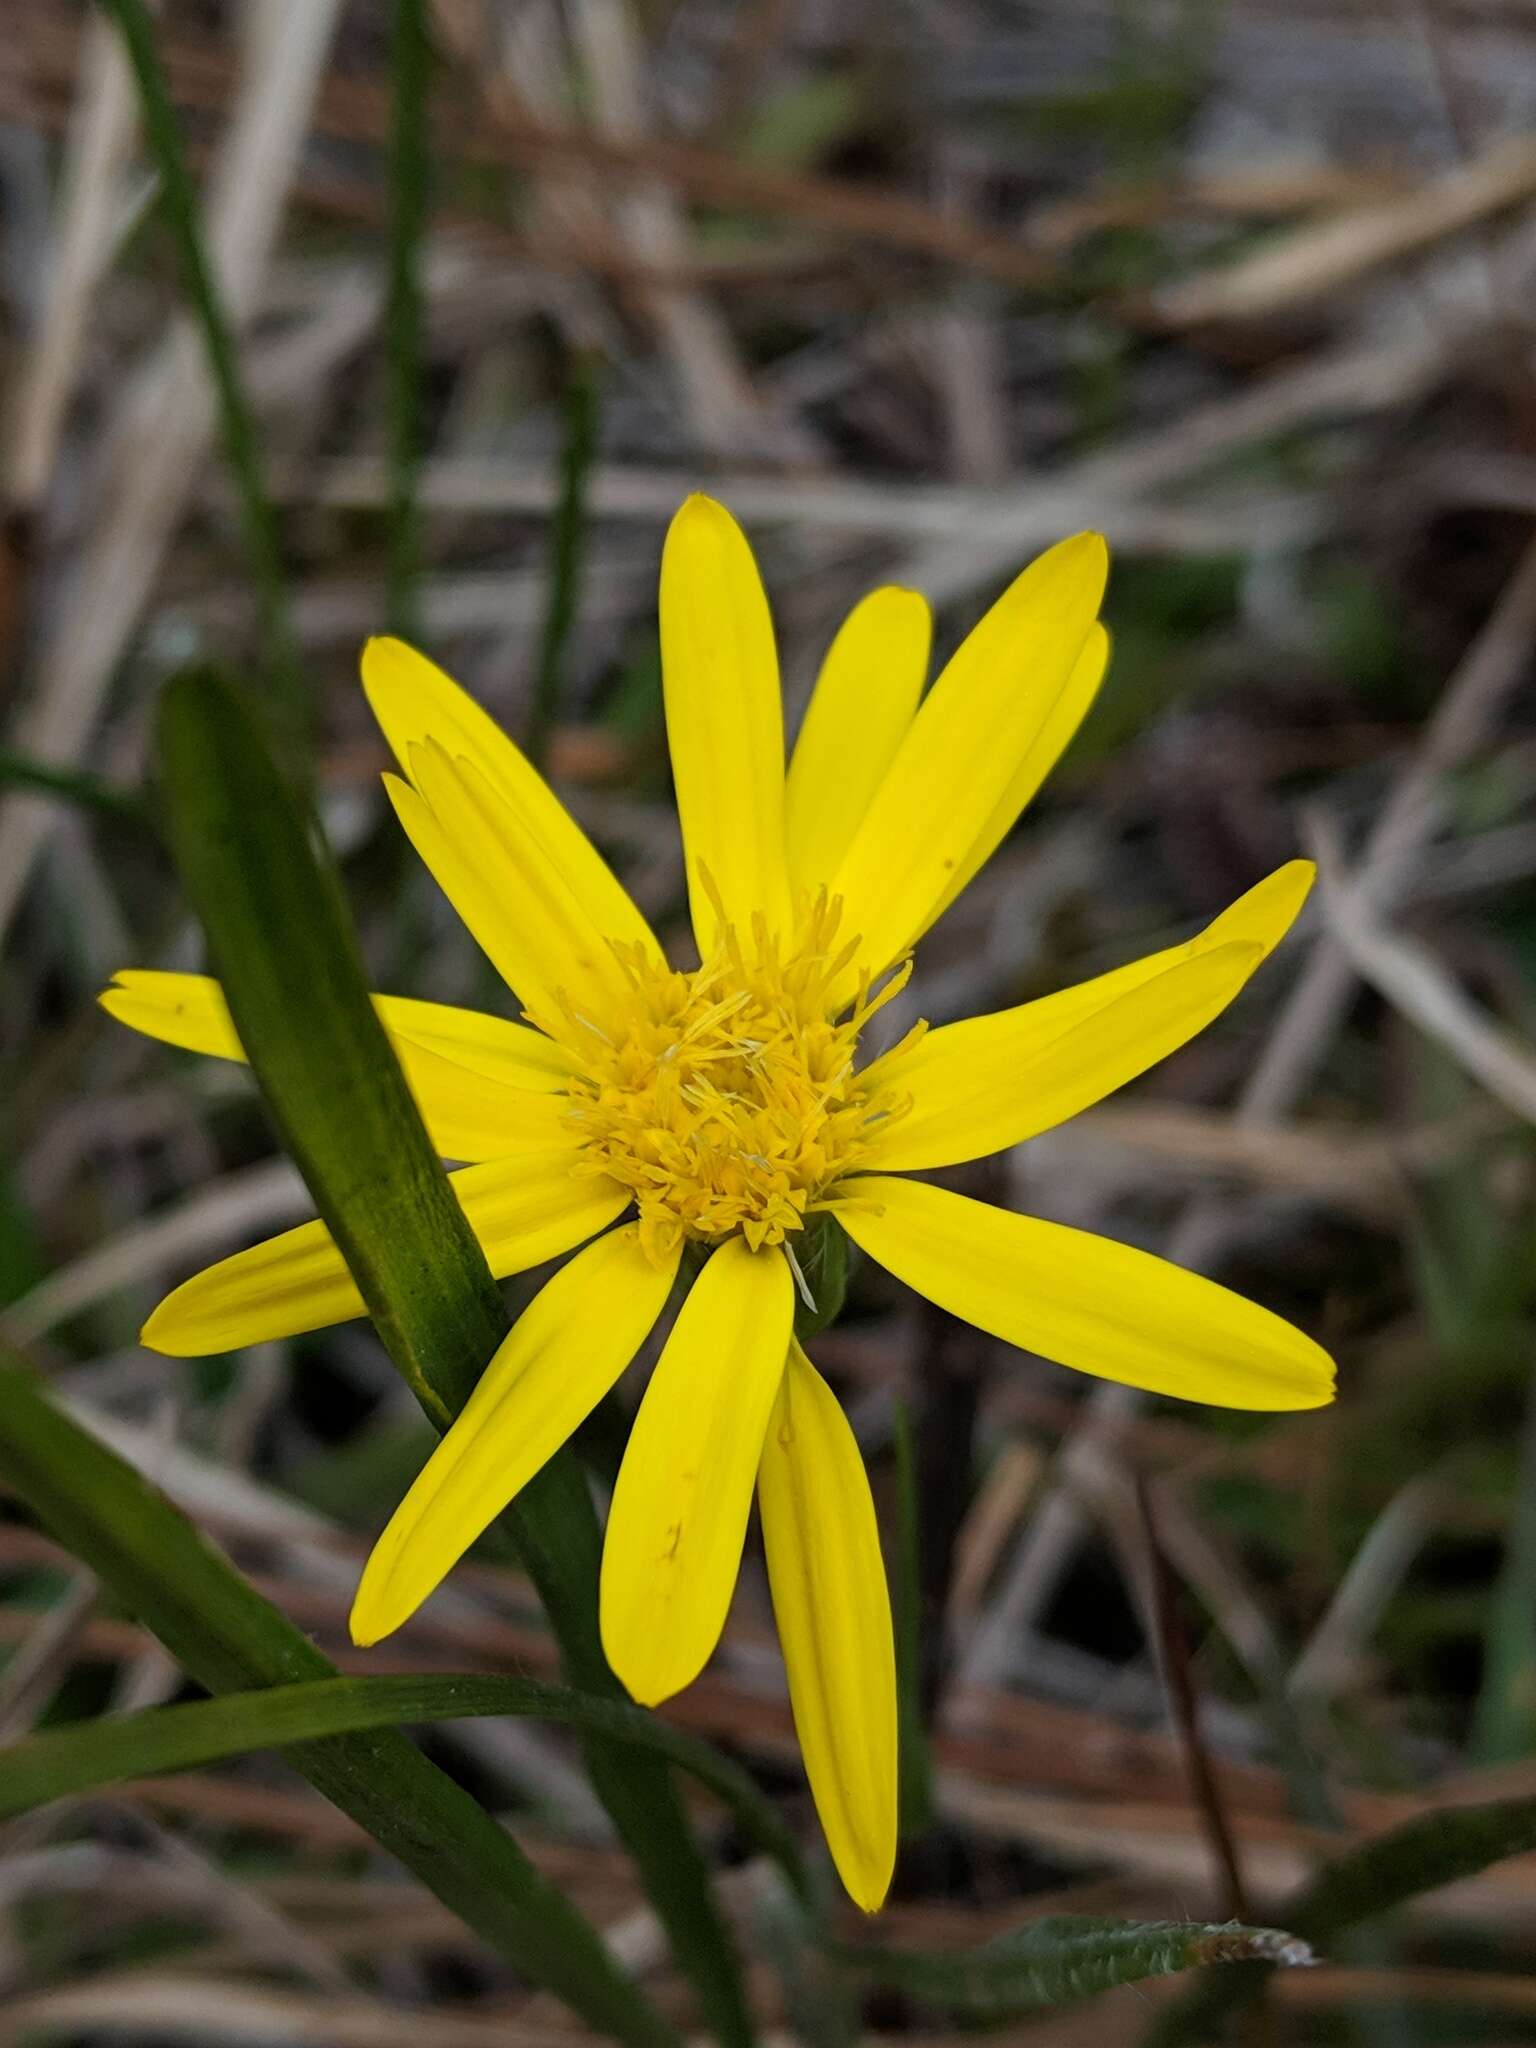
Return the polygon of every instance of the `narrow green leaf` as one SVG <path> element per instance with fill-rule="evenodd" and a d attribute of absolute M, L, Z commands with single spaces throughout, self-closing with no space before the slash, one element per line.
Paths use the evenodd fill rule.
<path fill-rule="evenodd" d="M 0 1311 L 8 1307 L 42 1281 L 47 1271 L 31 1214 L 11 1161 L 0 1154 Z"/>
<path fill-rule="evenodd" d="M 804 1344 L 834 1323 L 845 1301 L 848 1265 L 848 1239 L 841 1225 L 831 1213 L 814 1214 L 801 1234 L 794 1254 L 800 1288 L 795 1311 L 795 1335 Z"/>
<path fill-rule="evenodd" d="M 1491 1604 L 1485 1636 L 1483 1677 L 1473 1722 L 1471 1757 L 1476 1764 L 1489 1765 L 1513 1761 L 1530 1755 L 1536 1735 L 1536 1389 L 1529 1392 L 1509 1523 L 1505 1556 Z"/>
<path fill-rule="evenodd" d="M 389 162 L 389 278 L 386 320 L 389 403 L 389 568 L 388 613 L 391 630 L 408 638 L 415 634 L 417 581 L 420 563 L 418 485 L 423 453 L 422 413 L 423 369 L 421 294 L 419 264 L 429 182 L 427 116 L 432 54 L 424 0 L 392 0 L 392 126 Z"/>
<path fill-rule="evenodd" d="M 244 1693 L 255 1686 L 284 1688 L 337 1678 L 334 1668 L 309 1638 L 263 1598 L 169 1501 L 126 1463 L 54 1406 L 31 1370 L 13 1353 L 0 1348 L 0 1482 L 160 1640 L 189 1674 L 211 1691 Z M 638 2048 L 673 2048 L 671 2031 L 616 1966 L 595 1931 L 531 1865 L 507 1833 L 470 1796 L 394 1729 L 295 1743 L 288 1760 L 421 1879 L 445 1905 L 535 1981 L 548 1985 L 593 2027 Z"/>
<path fill-rule="evenodd" d="M 434 1152 L 369 997 L 337 877 L 237 694 L 215 676 L 192 672 L 172 680 L 164 694 L 159 732 L 174 841 L 240 1036 L 277 1127 L 343 1253 L 391 1357 L 435 1425 L 443 1429 L 462 1406 L 508 1328 L 502 1300 Z M 634 1858 L 684 1971 L 694 1980 L 711 2024 L 727 2044 L 751 2040 L 750 2023 L 735 1944 L 713 1901 L 708 1875 L 666 1764 L 593 1738 L 585 1751 L 592 1782 Z M 592 1694 L 624 1697 L 602 1654 L 598 1622 L 599 1526 L 580 1468 L 569 1451 L 558 1454 L 512 1504 L 504 1520 L 547 1609 L 571 1683 Z"/>
<path fill-rule="evenodd" d="M 146 138 L 160 179 L 160 207 L 173 239 L 185 294 L 202 337 L 215 394 L 223 451 L 236 485 L 245 544 L 259 596 L 266 667 L 296 748 L 301 746 L 308 729 L 308 709 L 289 617 L 277 521 L 264 484 L 254 415 L 242 381 L 230 326 L 202 237 L 198 201 L 150 17 L 143 0 L 99 0 L 119 30 L 138 88 Z"/>
<path fill-rule="evenodd" d="M 328 1679 L 239 1693 L 47 1730 L 0 1751 L 0 1818 L 9 1818 L 65 1796 L 75 1796 L 111 1784 L 208 1765 L 260 1750 L 367 1730 L 494 1716 L 542 1719 L 655 1753 L 688 1772 L 724 1801 L 742 1828 L 781 1866 L 790 1885 L 804 1898 L 807 1882 L 794 1837 L 745 1771 L 701 1741 L 637 1706 L 538 1681 L 473 1674 Z"/>
<path fill-rule="evenodd" d="M 798 2048 L 855 2048 L 858 2038 L 862 1986 L 823 1937 L 829 1890 L 837 1884 L 828 1862 L 818 1872 L 814 1898 L 772 1883 L 764 1886 L 756 1899 L 753 1919 L 756 1938 L 754 1945 L 776 1976 L 784 2008 L 783 2028 Z"/>
<path fill-rule="evenodd" d="M 87 772 L 37 760 L 0 745 L 0 783 L 48 795 L 132 827 L 139 832 L 158 838 L 158 828 L 148 809 L 136 795 Z"/>
<path fill-rule="evenodd" d="M 232 1016 L 274 1122 L 340 1247 L 388 1352 L 436 1426 L 446 1427 L 506 1331 L 502 1302 L 450 1189 L 370 1001 L 338 879 L 319 849 L 319 834 L 272 761 L 257 723 L 239 694 L 211 671 L 185 671 L 166 684 L 157 728 L 171 835 L 181 877 L 202 920 Z"/>
<path fill-rule="evenodd" d="M 876 1947 L 841 1946 L 838 1953 L 873 1980 L 929 2004 L 979 2020 L 1003 2020 L 1030 2009 L 1089 1997 L 1118 1986 L 1214 1963 L 1229 1964 L 1260 1959 L 1271 1965 L 1305 1965 L 1313 1959 L 1308 1945 L 1289 1933 L 1237 1924 L 1145 1923 L 1081 1916 L 1060 1916 L 1039 1920 L 970 1951 L 909 1951 Z"/>
<path fill-rule="evenodd" d="M 563 437 L 559 499 L 551 526 L 550 557 L 545 618 L 526 740 L 527 753 L 537 766 L 544 767 L 550 739 L 565 696 L 568 647 L 578 607 L 585 548 L 587 485 L 597 446 L 600 383 L 598 360 L 589 353 L 576 353 L 570 361 L 563 394 Z"/>
<path fill-rule="evenodd" d="M 1429 1812 L 1328 1862 L 1299 1896 L 1287 1920 L 1318 1944 L 1427 1892 L 1475 1874 L 1501 1860 L 1536 1849 L 1536 1796 Z"/>
<path fill-rule="evenodd" d="M 1336 1944 L 1342 1935 L 1426 1893 L 1474 1875 L 1503 1859 L 1536 1850 L 1536 1796 L 1431 1812 L 1361 1844 L 1326 1863 L 1281 1916 L 1297 1935 L 1319 1949 Z M 1268 1966 L 1257 1963 L 1196 1984 L 1189 1996 L 1163 2014 L 1147 2038 L 1147 2048 L 1174 2048 L 1208 2040 L 1219 2021 L 1257 1997 L 1268 1978 Z"/>

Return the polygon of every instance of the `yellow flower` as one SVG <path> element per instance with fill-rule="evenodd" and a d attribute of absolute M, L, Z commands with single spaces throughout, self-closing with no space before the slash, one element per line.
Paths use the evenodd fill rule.
<path fill-rule="evenodd" d="M 755 1484 L 797 1730 L 830 1848 L 852 1898 L 873 1911 L 889 1886 L 896 1829 L 896 1713 L 891 1621 L 872 1501 L 848 1422 L 793 1334 L 801 1230 L 829 1210 L 867 1254 L 946 1310 L 1044 1358 L 1162 1394 L 1255 1410 L 1308 1408 L 1331 1398 L 1328 1356 L 1277 1316 L 1147 1253 L 898 1176 L 995 1153 L 1051 1128 L 1141 1073 L 1211 1021 L 1289 927 L 1312 881 L 1308 863 L 1289 863 L 1190 941 L 1044 999 L 907 1038 L 860 1065 L 860 1032 L 909 971 L 910 950 L 997 847 L 1080 723 L 1106 668 L 1104 542 L 1090 534 L 1061 543 L 1027 568 L 960 647 L 920 704 L 930 639 L 927 606 L 909 590 L 878 589 L 855 608 L 829 651 L 786 778 L 777 662 L 767 603 L 747 542 L 725 509 L 696 495 L 676 515 L 662 558 L 660 614 L 666 709 L 699 967 L 676 970 L 597 851 L 515 746 L 452 681 L 402 643 L 375 639 L 364 652 L 363 685 L 406 778 L 386 785 L 413 845 L 522 1004 L 524 1023 L 398 998 L 376 999 L 436 1147 L 462 1166 L 452 1182 L 496 1276 L 507 1276 L 584 1245 L 530 1303 L 387 1527 L 364 1571 L 351 1623 L 363 1645 L 397 1629 L 623 1373 L 661 1315 L 685 1260 L 693 1277 L 642 1402 L 611 1503 L 600 1586 L 603 1644 L 634 1698 L 659 1703 L 694 1679 L 718 1643 L 737 1576 Z M 174 1290 L 145 1326 L 145 1342 L 172 1355 L 202 1354 L 315 1329 L 361 1313 L 361 1301 L 324 1226 L 312 1222 L 223 1261 Z M 128 971 L 101 1000 L 123 1022 L 173 1043 L 231 1059 L 242 1056 L 217 984 L 203 977 Z"/>

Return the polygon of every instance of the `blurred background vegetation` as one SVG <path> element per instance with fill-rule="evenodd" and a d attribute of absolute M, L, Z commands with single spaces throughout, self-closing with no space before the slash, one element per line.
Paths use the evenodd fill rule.
<path fill-rule="evenodd" d="M 1049 1912 L 1276 1921 L 1321 1854 L 1403 1819 L 1536 1790 L 1536 811 L 1536 347 L 1536 15 L 1520 0 L 907 0 L 883 9 L 848 0 L 168 0 L 149 21 L 167 96 L 146 126 L 116 7 L 7 0 L 0 64 L 0 1324 L 85 1420 L 188 1509 L 345 1669 L 550 1672 L 554 1655 L 522 1580 L 477 1564 L 392 1643 L 359 1660 L 343 1627 L 357 1567 L 430 1437 L 365 1324 L 188 1365 L 137 1348 L 143 1314 L 186 1271 L 308 1213 L 244 1074 L 129 1037 L 93 1004 L 117 967 L 204 965 L 145 766 L 158 685 L 196 658 L 251 675 L 316 785 L 377 987 L 495 1008 L 495 977 L 405 849 L 378 786 L 385 755 L 355 682 L 360 641 L 388 625 L 416 639 L 533 749 L 660 930 L 683 926 L 653 620 L 660 535 L 681 496 L 704 485 L 748 526 L 775 604 L 791 721 L 846 606 L 882 580 L 927 591 L 947 649 L 1032 551 L 1085 524 L 1110 536 L 1115 659 L 1101 704 L 1027 821 L 927 944 L 908 1012 L 938 1021 L 1027 998 L 1183 936 L 1296 850 L 1324 862 L 1309 919 L 1218 1026 L 1126 1094 L 986 1169 L 986 1193 L 1195 1263 L 1300 1321 L 1338 1354 L 1342 1398 L 1327 1414 L 1262 1420 L 1135 1400 L 980 1339 L 859 1268 L 845 1321 L 814 1348 L 848 1404 L 875 1478 L 913 1653 L 910 1838 L 880 1938 L 943 1951 Z M 0 1836 L 0 2041 L 535 2044 L 571 2027 L 270 1757 L 46 1811 Z M 1536 1861 L 1513 1859 L 1330 1948 L 1327 1968 L 1278 1976 L 1252 2040 L 1416 2044 L 1536 2041 Z M 179 1697 L 181 1670 L 20 1517 L 0 1521 L 0 1733 Z M 440 1729 L 429 1749 L 499 1812 L 682 2021 L 689 2003 L 565 1736 L 519 1721 Z M 702 1808 L 767 2022 L 814 2041 L 951 2035 L 968 2008 L 907 1982 L 832 1996 L 717 1809 Z M 730 1632 L 709 1674 L 667 1713 L 732 1750 L 797 1820 L 807 1814 L 761 1574 L 750 1552 Z M 1008 2026 L 1039 2047 L 1223 2037 L 1152 1984 Z M 610 1481 L 635 1393 L 628 1385 L 582 1435 L 596 1485 Z M 183 141 L 201 225 L 164 148 Z"/>

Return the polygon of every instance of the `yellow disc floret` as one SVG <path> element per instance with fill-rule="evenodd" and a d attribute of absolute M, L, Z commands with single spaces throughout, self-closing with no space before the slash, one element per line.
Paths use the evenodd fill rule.
<path fill-rule="evenodd" d="M 753 1249 L 784 1242 L 816 1210 L 836 1206 L 829 1196 L 837 1180 L 862 1163 L 871 1127 L 901 1113 L 906 1104 L 879 1081 L 882 1060 L 858 1074 L 853 1063 L 857 1038 L 871 1017 L 907 980 L 905 965 L 876 993 L 863 978 L 849 1001 L 845 993 L 858 941 L 836 944 L 841 904 L 822 895 L 808 910 L 797 944 L 782 949 L 760 920 L 746 940 L 722 920 L 720 944 L 694 972 L 673 971 L 636 950 L 620 954 L 633 991 L 622 1013 L 598 1019 L 569 1014 L 566 1037 L 578 1044 L 585 1071 L 569 1083 L 569 1119 L 583 1141 L 582 1167 L 630 1188 L 636 1201 L 642 1245 L 657 1260 L 672 1256 L 683 1239 L 712 1243 L 739 1232 Z"/>

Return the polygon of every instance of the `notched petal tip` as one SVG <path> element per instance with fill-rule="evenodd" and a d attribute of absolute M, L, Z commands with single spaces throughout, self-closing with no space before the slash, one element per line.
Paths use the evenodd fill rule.
<path fill-rule="evenodd" d="M 1082 621 L 1082 634 L 1086 636 L 1102 603 L 1109 572 L 1109 550 L 1104 536 L 1097 531 L 1085 530 L 1061 540 L 1034 557 L 1018 575 L 994 608 L 1005 616 L 1012 612 L 1016 625 L 1028 622 L 1032 627 L 1056 613 Z"/>
<path fill-rule="evenodd" d="M 634 1703 L 648 1709 L 654 1709 L 685 1689 L 698 1675 L 698 1669 L 681 1676 L 645 1667 L 633 1656 L 633 1644 L 610 1643 L 605 1633 L 603 1637 L 604 1653 L 614 1673 Z"/>
<path fill-rule="evenodd" d="M 355 1647 L 362 1649 L 371 1648 L 398 1630 L 410 1614 L 393 1611 L 387 1598 L 390 1573 L 385 1571 L 382 1584 L 372 1583 L 380 1575 L 373 1573 L 371 1558 L 361 1576 L 348 1619 L 349 1636 Z"/>
<path fill-rule="evenodd" d="M 1250 1301 L 1248 1308 L 1284 1333 L 1288 1355 L 1270 1369 L 1268 1388 L 1252 1387 L 1242 1397 L 1210 1403 L 1251 1412 L 1298 1413 L 1330 1406 L 1337 1397 L 1337 1367 L 1332 1356 L 1300 1327 Z"/>
<path fill-rule="evenodd" d="M 370 1649 L 392 1632 L 388 1627 L 377 1625 L 360 1618 L 358 1605 L 354 1605 L 348 1622 L 350 1640 L 357 1649 Z"/>
<path fill-rule="evenodd" d="M 724 504 L 702 491 L 694 491 L 684 499 L 673 516 L 668 528 L 667 542 L 686 542 L 710 535 L 727 538 L 742 537 L 742 530 L 736 518 Z"/>
<path fill-rule="evenodd" d="M 1312 1384 L 1294 1402 L 1295 1411 L 1317 1409 L 1330 1405 L 1337 1399 L 1337 1367 L 1332 1357 L 1319 1346 L 1312 1346 L 1316 1353 L 1315 1372 L 1310 1376 Z"/>
<path fill-rule="evenodd" d="M 1068 536 L 1045 551 L 1046 556 L 1064 562 L 1079 562 L 1086 569 L 1099 566 L 1106 574 L 1109 562 L 1109 546 L 1106 536 L 1098 529 L 1084 529 Z"/>
<path fill-rule="evenodd" d="M 886 1902 L 894 1872 L 894 1864 L 882 1874 L 844 1869 L 839 1871 L 844 1887 L 855 1906 L 868 1917 L 874 1917 L 882 1910 Z"/>
<path fill-rule="evenodd" d="M 396 635 L 380 634 L 369 636 L 364 642 L 360 657 L 360 667 L 365 685 L 372 680 L 382 680 L 379 672 L 382 664 L 401 654 L 410 655 L 416 651 Z"/>

